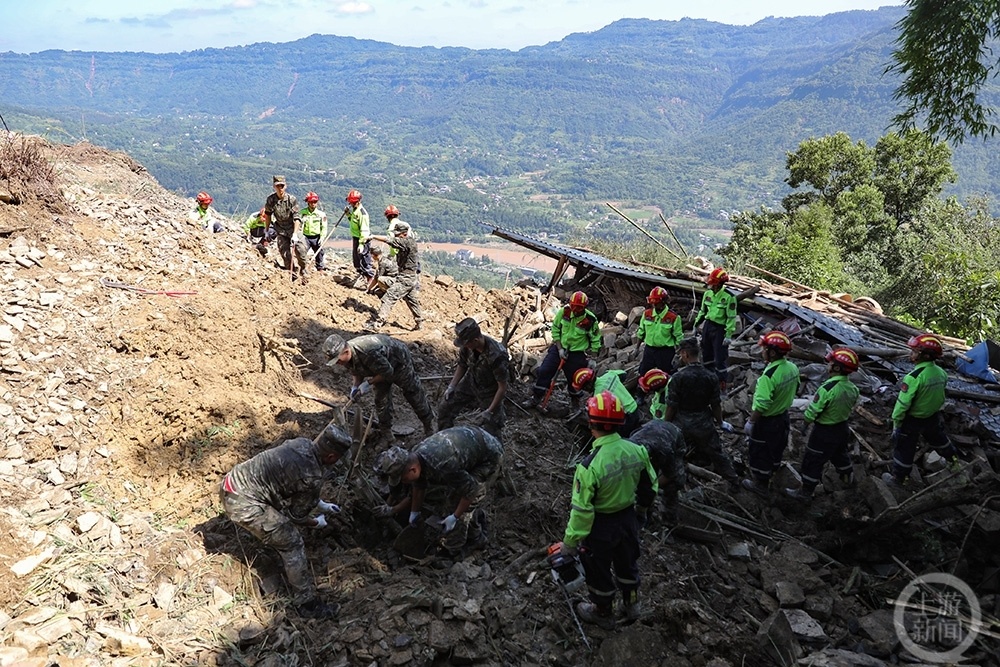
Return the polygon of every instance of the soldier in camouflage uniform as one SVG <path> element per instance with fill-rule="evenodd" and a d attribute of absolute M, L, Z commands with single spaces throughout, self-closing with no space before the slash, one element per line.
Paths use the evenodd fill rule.
<path fill-rule="evenodd" d="M 391 488 L 405 483 L 410 486 L 410 495 L 396 505 L 383 507 L 379 515 L 387 516 L 409 510 L 409 525 L 416 525 L 425 504 L 441 515 L 450 512 L 442 522 L 445 538 L 442 546 L 453 555 L 458 553 L 468 544 L 478 545 L 485 542 L 483 513 L 479 506 L 500 473 L 503 455 L 503 447 L 500 441 L 481 427 L 460 426 L 443 430 L 426 439 L 409 452 L 399 447 L 393 447 L 380 455 L 375 464 L 375 473 L 387 479 Z M 476 514 L 480 532 L 470 536 L 470 526 Z"/>
<path fill-rule="evenodd" d="M 722 425 L 721 397 L 718 375 L 700 364 L 700 353 L 697 341 L 693 338 L 686 338 L 678 345 L 677 350 L 680 370 L 671 376 L 668 383 L 665 419 L 675 423 L 681 429 L 687 447 L 708 459 L 716 472 L 729 482 L 731 491 L 737 490 L 739 481 L 729 456 L 723 451 L 717 427 Z"/>
<path fill-rule="evenodd" d="M 273 179 L 274 192 L 267 197 L 264 207 L 264 216 L 266 229 L 275 231 L 278 250 L 285 270 L 293 270 L 293 276 L 296 275 L 291 251 L 293 246 L 298 264 L 298 273 L 304 286 L 307 282 L 306 271 L 308 263 L 308 248 L 302 235 L 302 221 L 297 199 L 286 191 L 285 176 L 275 175 Z"/>
<path fill-rule="evenodd" d="M 628 440 L 646 448 L 652 465 L 658 476 L 657 482 L 659 487 L 663 492 L 664 511 L 663 518 L 666 524 L 674 526 L 677 522 L 678 498 L 679 492 L 686 482 L 686 469 L 685 465 L 686 447 L 683 434 L 679 428 L 672 423 L 654 419 L 645 424 L 629 436 Z"/>
<path fill-rule="evenodd" d="M 353 376 L 353 385 L 349 396 L 353 399 L 374 389 L 376 410 L 379 422 L 379 439 L 391 439 L 394 414 L 392 400 L 392 385 L 397 385 L 423 425 L 425 435 L 433 434 L 433 411 L 413 366 L 409 348 L 405 343 L 383 334 L 362 335 L 347 341 L 335 334 L 327 337 L 323 347 L 329 359 L 327 366 L 343 365 Z"/>
<path fill-rule="evenodd" d="M 398 266 L 394 257 L 384 251 L 384 246 L 378 243 L 371 245 L 370 251 L 374 267 L 376 274 L 371 283 L 368 289 L 369 293 L 373 294 L 381 299 L 395 282 L 399 273 Z"/>
<path fill-rule="evenodd" d="M 220 489 L 220 497 L 224 510 L 231 520 L 277 551 L 282 559 L 287 579 L 300 614 L 312 617 L 333 617 L 340 607 L 321 603 L 306 558 L 303 537 L 293 524 L 315 527 L 327 526 L 325 514 L 340 512 L 337 506 L 322 500 L 319 495 L 329 469 L 351 446 L 350 435 L 331 424 L 314 440 L 302 437 L 284 441 L 281 445 L 261 452 L 247 461 L 236 465 L 223 479 Z M 316 517 L 309 516 L 317 508 L 323 513 Z"/>
<path fill-rule="evenodd" d="M 399 213 L 395 206 L 390 206 L 386 211 L 386 216 L 390 221 L 390 236 L 372 235 L 371 239 L 385 243 L 396 252 L 396 260 L 398 271 L 396 279 L 383 296 L 377 315 L 363 326 L 366 330 L 375 331 L 383 326 L 391 310 L 400 299 L 404 301 L 412 313 L 415 323 L 414 330 L 421 330 L 423 318 L 419 299 L 420 283 L 419 272 L 420 268 L 417 241 L 412 237 L 410 224 L 397 219 Z"/>
<path fill-rule="evenodd" d="M 506 394 L 509 375 L 509 358 L 506 348 L 491 337 L 483 335 L 477 321 L 470 317 L 462 320 L 455 327 L 456 333 L 455 346 L 460 348 L 456 370 L 445 392 L 444 399 L 438 414 L 438 429 L 453 427 L 456 415 L 471 408 L 478 408 L 482 411 L 474 419 L 477 423 L 494 436 L 502 440 L 502 431 L 505 421 L 504 398 Z"/>

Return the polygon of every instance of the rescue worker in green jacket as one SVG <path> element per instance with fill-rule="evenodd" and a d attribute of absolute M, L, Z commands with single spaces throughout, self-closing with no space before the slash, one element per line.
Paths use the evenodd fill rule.
<path fill-rule="evenodd" d="M 686 446 L 682 431 L 673 423 L 655 419 L 646 423 L 629 436 L 629 440 L 647 449 L 652 467 L 657 473 L 657 483 L 663 499 L 663 512 L 662 519 L 665 524 L 671 526 L 676 525 L 678 518 L 678 499 L 679 493 L 686 483 Z"/>
<path fill-rule="evenodd" d="M 576 291 L 571 296 L 568 304 L 557 311 L 551 327 L 551 334 L 553 342 L 536 371 L 536 377 L 531 396 L 521 406 L 527 409 L 538 407 L 560 369 L 564 373 L 569 391 L 570 401 L 573 408 L 578 406 L 581 393 L 572 389 L 572 380 L 575 373 L 580 369 L 596 363 L 595 359 L 601 348 L 602 340 L 599 323 L 594 313 L 586 307 L 590 300 L 584 292 Z"/>
<path fill-rule="evenodd" d="M 652 289 L 647 298 L 649 308 L 645 309 L 636 333 L 637 339 L 645 344 L 638 371 L 640 377 L 653 368 L 672 370 L 676 344 L 683 338 L 683 319 L 670 309 L 668 302 L 668 293 L 663 287 L 657 286 Z"/>
<path fill-rule="evenodd" d="M 762 357 L 767 363 L 762 375 L 758 378 L 752 401 L 752 411 L 744 426 L 744 432 L 749 437 L 748 460 L 751 476 L 741 482 L 744 489 L 766 498 L 771 477 L 779 465 L 788 442 L 790 427 L 789 409 L 796 396 L 800 382 L 798 367 L 784 357 L 792 350 L 792 344 L 787 335 L 779 331 L 773 331 L 759 337 Z"/>
<path fill-rule="evenodd" d="M 262 257 L 266 257 L 267 251 L 267 247 L 269 240 L 266 235 L 267 229 L 264 219 L 264 208 L 262 207 L 259 212 L 253 214 L 247 218 L 242 227 L 242 231 L 247 242 L 254 244 L 255 249 L 260 253 Z"/>
<path fill-rule="evenodd" d="M 343 366 L 352 374 L 353 382 L 349 397 L 354 400 L 374 389 L 374 401 L 379 422 L 376 443 L 393 439 L 392 429 L 394 414 L 392 399 L 392 386 L 397 385 L 423 426 L 425 435 L 433 434 L 433 411 L 414 368 L 410 351 L 406 343 L 383 334 L 362 335 L 348 340 L 334 333 L 324 341 L 323 349 L 329 359 L 327 366 Z"/>
<path fill-rule="evenodd" d="M 893 461 L 892 472 L 884 473 L 882 477 L 887 484 L 902 485 L 910 474 L 917 445 L 921 435 L 937 453 L 947 460 L 954 462 L 959 453 L 944 431 L 940 410 L 945 401 L 947 374 L 936 362 L 943 354 L 943 347 L 939 338 L 931 334 L 920 334 L 910 338 L 907 344 L 910 349 L 910 361 L 915 364 L 914 369 L 905 376 L 891 416 L 894 428 L 891 438 L 893 445 Z"/>
<path fill-rule="evenodd" d="M 444 399 L 438 411 L 438 429 L 453 427 L 456 415 L 471 408 L 480 410 L 471 420 L 502 441 L 502 431 L 505 421 L 504 399 L 507 391 L 510 369 L 508 352 L 501 343 L 483 333 L 475 318 L 467 317 L 456 324 L 454 345 L 460 349 L 456 367 L 452 378 L 444 393 Z"/>
<path fill-rule="evenodd" d="M 371 287 L 375 273 L 372 263 L 370 249 L 371 235 L 369 214 L 361 203 L 362 193 L 355 189 L 351 189 L 345 199 L 347 203 L 344 212 L 348 219 L 352 243 L 352 263 L 358 273 L 358 277 L 354 283 L 355 287 L 366 290 Z"/>
<path fill-rule="evenodd" d="M 308 248 L 301 234 L 302 223 L 300 211 L 296 197 L 287 192 L 285 176 L 276 175 L 272 177 L 274 191 L 265 200 L 265 221 L 268 231 L 274 231 L 283 269 L 292 271 L 293 279 L 298 277 L 303 285 L 307 284 Z M 293 248 L 297 267 L 292 257 Z"/>
<path fill-rule="evenodd" d="M 621 402 L 614 394 L 605 390 L 587 400 L 587 409 L 591 434 L 595 438 L 592 453 L 577 465 L 574 476 L 570 515 L 559 552 L 568 556 L 579 555 L 584 568 L 590 601 L 577 603 L 576 611 L 582 621 L 610 630 L 615 629 L 614 604 L 617 590 L 621 592 L 627 618 L 637 620 L 641 612 L 638 593 L 640 582 L 638 563 L 640 552 L 639 532 L 658 491 L 657 476 L 645 448 L 621 437 L 616 431 L 626 417 Z"/>
<path fill-rule="evenodd" d="M 686 338 L 680 342 L 677 349 L 678 371 L 670 376 L 667 386 L 664 419 L 677 425 L 683 433 L 688 452 L 699 460 L 707 460 L 709 466 L 729 483 L 730 492 L 738 489 L 739 479 L 731 460 L 723 448 L 718 428 L 728 426 L 723 420 L 719 383 L 716 374 L 700 363 L 699 345 L 695 338 Z"/>
<path fill-rule="evenodd" d="M 669 374 L 658 368 L 652 368 L 638 379 L 638 386 L 649 402 L 649 411 L 653 420 L 666 420 L 666 398 Z"/>
<path fill-rule="evenodd" d="M 390 487 L 409 485 L 409 493 L 393 506 L 387 505 L 376 512 L 381 516 L 389 516 L 409 511 L 409 525 L 416 525 L 426 506 L 445 517 L 441 524 L 444 534 L 443 546 L 450 556 L 459 555 L 464 548 L 484 545 L 486 540 L 483 501 L 500 473 L 503 457 L 503 447 L 499 439 L 480 427 L 460 426 L 442 430 L 427 438 L 410 451 L 395 446 L 380 454 L 375 463 L 375 473 L 387 479 Z M 476 530 L 470 531 L 475 520 Z"/>
<path fill-rule="evenodd" d="M 214 210 L 210 208 L 213 198 L 206 192 L 202 191 L 197 194 L 195 208 L 190 212 L 188 217 L 190 221 L 196 224 L 202 229 L 217 233 L 225 231 L 225 227 L 219 214 Z"/>
<path fill-rule="evenodd" d="M 850 348 L 838 347 L 831 350 L 824 359 L 829 363 L 830 378 L 821 384 L 811 403 L 807 407 L 803 416 L 806 421 L 814 424 L 810 433 L 800 469 L 802 484 L 799 489 L 789 488 L 784 491 L 789 497 L 806 502 L 812 499 L 813 494 L 821 479 L 822 469 L 826 462 L 832 462 L 844 485 L 852 485 L 854 481 L 853 469 L 848 453 L 848 444 L 851 436 L 848 421 L 859 396 L 859 390 L 849 378 L 850 374 L 857 371 L 860 365 L 858 355 Z"/>
<path fill-rule="evenodd" d="M 735 296 L 725 289 L 725 285 L 730 279 L 728 273 L 720 268 L 716 268 L 708 275 L 707 282 L 709 288 L 704 294 L 695 322 L 695 327 L 702 323 L 701 338 L 701 355 L 704 366 L 716 372 L 720 385 L 724 390 L 728 379 L 728 348 L 737 323 L 737 304 Z"/>
<path fill-rule="evenodd" d="M 330 424 L 315 440 L 301 437 L 284 441 L 281 445 L 263 451 L 246 461 L 238 464 L 224 477 L 220 486 L 220 499 L 224 510 L 231 520 L 277 551 L 283 562 L 287 580 L 293 594 L 293 602 L 302 616 L 328 618 L 337 615 L 340 605 L 323 603 L 318 596 L 305 552 L 304 540 L 295 525 L 320 528 L 327 525 L 326 514 L 338 513 L 340 508 L 319 498 L 321 489 L 328 476 L 329 468 L 348 452 L 352 443 L 350 435 Z"/>
<path fill-rule="evenodd" d="M 622 424 L 617 430 L 619 434 L 626 438 L 639 426 L 640 418 L 637 402 L 625 386 L 622 381 L 627 371 L 621 370 L 609 370 L 598 377 L 595 370 L 589 367 L 580 368 L 574 375 L 572 382 L 572 389 L 577 392 L 595 395 L 604 391 L 609 391 L 619 399 L 625 412 L 625 418 Z"/>
<path fill-rule="evenodd" d="M 317 271 L 325 271 L 325 249 L 322 247 L 328 233 L 328 221 L 327 214 L 317 206 L 321 198 L 314 192 L 310 191 L 306 194 L 305 199 L 307 206 L 299 211 L 302 220 L 303 234 L 307 247 L 315 252 L 315 266 Z"/>

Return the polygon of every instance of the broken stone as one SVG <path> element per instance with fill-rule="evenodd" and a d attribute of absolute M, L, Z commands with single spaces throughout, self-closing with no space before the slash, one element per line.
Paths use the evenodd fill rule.
<path fill-rule="evenodd" d="M 747 561 L 751 559 L 750 545 L 746 542 L 738 542 L 730 547 L 728 551 L 728 556 L 735 559 Z"/>
<path fill-rule="evenodd" d="M 51 645 L 61 638 L 76 631 L 80 623 L 75 621 L 67 616 L 60 616 L 36 628 L 36 633 Z"/>
<path fill-rule="evenodd" d="M 115 654 L 130 656 L 148 655 L 152 650 L 152 646 L 148 640 L 108 625 L 98 623 L 94 629 L 105 638 L 104 648 Z"/>
<path fill-rule="evenodd" d="M 815 643 L 827 641 L 828 637 L 820 624 L 807 613 L 799 609 L 783 609 L 781 611 L 786 617 L 793 633 L 798 640 Z"/>
<path fill-rule="evenodd" d="M 863 499 L 870 508 L 875 517 L 887 509 L 898 506 L 898 504 L 892 493 L 882 480 L 878 477 L 871 476 L 863 479 L 857 488 Z"/>
<path fill-rule="evenodd" d="M 805 596 L 800 586 L 794 582 L 782 581 L 775 584 L 775 593 L 781 607 L 787 608 L 800 607 L 805 600 Z"/>
<path fill-rule="evenodd" d="M 55 552 L 55 547 L 49 547 L 40 554 L 34 555 L 17 562 L 9 569 L 19 578 L 28 575 L 41 564 L 53 556 Z"/>
<path fill-rule="evenodd" d="M 756 636 L 757 645 L 773 659 L 775 665 L 782 667 L 793 667 L 798 659 L 804 653 L 792 630 L 786 615 L 780 611 L 773 614 L 761 624 Z"/>
<path fill-rule="evenodd" d="M 87 512 L 77 517 L 77 525 L 81 533 L 82 534 L 86 534 L 98 524 L 102 517 L 99 513 L 93 512 Z"/>
<path fill-rule="evenodd" d="M 862 636 L 869 640 L 872 651 L 875 655 L 883 657 L 888 656 L 898 644 L 898 639 L 894 623 L 892 610 L 880 609 L 858 619 L 859 628 Z"/>
<path fill-rule="evenodd" d="M 864 654 L 839 649 L 827 648 L 811 654 L 799 660 L 798 665 L 812 667 L 888 667 L 886 662 Z"/>
<path fill-rule="evenodd" d="M 804 610 L 819 621 L 827 621 L 833 616 L 834 600 L 832 597 L 825 595 L 816 595 L 807 597 L 803 606 Z"/>

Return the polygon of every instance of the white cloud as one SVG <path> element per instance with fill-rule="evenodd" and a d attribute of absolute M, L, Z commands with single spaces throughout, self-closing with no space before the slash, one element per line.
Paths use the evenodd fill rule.
<path fill-rule="evenodd" d="M 374 13 L 374 8 L 366 2 L 355 2 L 344 2 L 337 5 L 336 10 L 338 13 L 345 14 L 360 15 Z"/>

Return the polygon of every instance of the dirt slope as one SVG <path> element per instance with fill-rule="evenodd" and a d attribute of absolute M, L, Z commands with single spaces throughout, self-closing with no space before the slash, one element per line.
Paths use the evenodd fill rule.
<path fill-rule="evenodd" d="M 0 265 L 6 324 L 0 324 L 0 418 L 7 448 L 0 462 L 0 640 L 0 664 L 105 665 L 238 665 L 649 664 L 676 665 L 775 664 L 754 634 L 779 607 L 776 583 L 791 580 L 803 590 L 803 607 L 825 624 L 828 647 L 861 645 L 887 658 L 895 643 L 858 634 L 858 624 L 904 585 L 898 578 L 860 575 L 854 565 L 890 562 L 890 546 L 875 540 L 856 551 L 818 556 L 795 539 L 829 538 L 833 519 L 865 521 L 872 512 L 849 493 L 830 486 L 827 509 L 810 514 L 788 504 L 768 509 L 753 499 L 733 499 L 711 480 L 700 482 L 688 500 L 764 539 L 721 533 L 692 511 L 690 519 L 710 529 L 705 542 L 682 541 L 665 529 L 647 532 L 643 556 L 645 618 L 614 633 L 586 628 L 588 647 L 536 552 L 561 536 L 568 508 L 572 465 L 585 440 L 561 419 L 524 414 L 512 405 L 505 439 L 507 482 L 489 509 L 492 544 L 461 562 L 402 560 L 340 473 L 326 494 L 345 508 L 330 528 L 306 535 L 310 558 L 323 595 L 344 605 L 337 622 L 303 621 L 287 610 L 279 560 L 219 515 L 217 480 L 236 463 L 288 437 L 316 434 L 334 413 L 297 395 L 303 391 L 337 402 L 345 400 L 350 378 L 324 366 L 319 344 L 331 333 L 355 335 L 377 305 L 377 299 L 339 284 L 350 258 L 302 287 L 257 255 L 235 232 L 210 236 L 185 222 L 190 202 L 166 192 L 132 159 L 87 145 L 40 147 L 56 167 L 60 197 L 40 199 L 28 192 L 17 204 L 0 204 Z M 433 401 L 439 397 L 454 364 L 453 323 L 467 315 L 485 316 L 484 329 L 498 338 L 517 298 L 517 322 L 534 309 L 536 295 L 527 288 L 495 292 L 425 276 L 421 289 L 429 326 L 417 333 L 402 303 L 385 331 L 409 343 Z M 960 555 L 979 574 L 987 557 L 971 544 Z M 405 403 L 398 403 L 399 422 L 420 429 Z M 370 468 L 372 453 L 360 453 L 360 475 Z"/>

